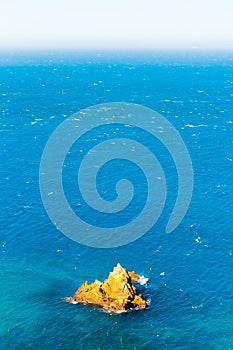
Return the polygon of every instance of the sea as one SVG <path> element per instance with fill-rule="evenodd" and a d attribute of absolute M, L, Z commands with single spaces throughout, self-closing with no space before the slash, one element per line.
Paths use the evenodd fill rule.
<path fill-rule="evenodd" d="M 138 349 L 151 350 L 233 350 L 233 161 L 233 53 L 229 51 L 204 51 L 193 49 L 188 51 L 66 51 L 22 51 L 0 52 L 0 165 L 1 169 L 0 186 L 0 350 L 6 350 L 130 350 Z M 54 131 L 68 118 L 79 111 L 95 105 L 119 102 L 140 105 L 155 111 L 164 117 L 179 133 L 189 153 L 193 171 L 193 188 L 191 201 L 183 218 L 177 227 L 169 234 L 165 229 L 179 190 L 176 170 L 169 154 L 162 157 L 161 164 L 167 180 L 167 191 L 164 209 L 156 222 L 147 232 L 143 232 L 147 218 L 136 227 L 143 235 L 129 243 L 108 248 L 85 245 L 68 237 L 51 221 L 42 201 L 39 182 L 41 158 L 47 142 Z M 91 306 L 66 303 L 63 298 L 72 295 L 84 281 L 104 280 L 118 262 L 128 270 L 150 278 L 147 285 L 137 287 L 148 302 L 148 309 L 118 314 L 112 314 Z M 77 209 L 78 203 L 76 196 L 78 152 L 69 152 L 63 172 L 63 179 L 68 201 Z M 110 201 L 117 198 L 111 195 L 119 178 L 118 168 L 114 162 L 102 172 L 100 190 L 110 192 Z M 140 203 L 145 203 L 145 192 L 141 186 L 136 186 L 137 199 L 127 210 L 127 219 L 131 215 L 133 221 L 139 213 Z M 125 166 L 120 175 L 133 179 L 140 185 L 142 177 L 130 166 Z M 122 221 L 111 223 L 111 216 L 105 215 L 101 226 L 106 229 L 122 225 Z M 165 151 L 158 145 L 153 149 L 158 159 Z M 93 219 L 86 206 L 85 220 Z M 83 145 L 89 140 L 83 140 Z"/>

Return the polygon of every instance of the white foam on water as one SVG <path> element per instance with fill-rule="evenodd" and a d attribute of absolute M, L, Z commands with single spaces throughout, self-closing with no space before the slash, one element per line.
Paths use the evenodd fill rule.
<path fill-rule="evenodd" d="M 195 128 L 202 127 L 206 127 L 209 125 L 203 124 L 194 125 L 192 124 L 185 124 L 185 127 Z"/>
<path fill-rule="evenodd" d="M 149 279 L 150 278 L 146 278 L 146 277 L 142 275 L 143 276 L 139 276 L 139 281 L 140 285 L 144 285 L 148 283 Z"/>

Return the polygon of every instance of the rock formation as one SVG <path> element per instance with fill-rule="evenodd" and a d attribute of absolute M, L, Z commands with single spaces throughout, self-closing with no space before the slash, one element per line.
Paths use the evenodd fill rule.
<path fill-rule="evenodd" d="M 142 295 L 138 294 L 136 289 L 132 282 L 138 283 L 140 281 L 140 277 L 134 272 L 129 272 L 125 269 L 119 264 L 117 265 L 109 275 L 107 279 L 103 282 L 96 280 L 90 285 L 87 281 L 82 284 L 72 297 L 65 298 L 66 301 L 75 303 L 74 302 L 86 304 L 93 304 L 97 305 L 110 312 L 117 312 L 130 310 L 137 309 L 146 308 L 147 304 Z"/>

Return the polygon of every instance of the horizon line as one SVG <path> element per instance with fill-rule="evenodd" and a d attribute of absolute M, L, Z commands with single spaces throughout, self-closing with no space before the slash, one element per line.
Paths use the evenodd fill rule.
<path fill-rule="evenodd" d="M 103 41 L 99 42 L 89 41 L 71 41 L 66 40 L 64 41 L 37 41 L 33 43 L 28 41 L 26 42 L 0 41 L 0 51 L 11 50 L 35 51 L 48 50 L 72 50 L 70 51 L 79 50 L 91 51 L 102 50 L 106 51 L 123 50 L 147 51 L 164 50 L 229 50 L 233 50 L 233 40 L 216 41 L 212 40 L 169 40 L 136 42 L 130 41 Z"/>

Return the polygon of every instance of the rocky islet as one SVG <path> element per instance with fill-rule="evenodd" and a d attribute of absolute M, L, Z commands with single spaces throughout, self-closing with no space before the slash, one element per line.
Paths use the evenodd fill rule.
<path fill-rule="evenodd" d="M 143 309 L 147 307 L 147 303 L 141 294 L 138 294 L 137 290 L 133 283 L 140 283 L 141 277 L 134 272 L 129 272 L 118 263 L 106 280 L 102 282 L 95 280 L 91 285 L 86 281 L 81 285 L 72 297 L 65 298 L 66 302 L 88 304 L 93 304 L 102 307 L 104 310 L 115 313 L 131 310 Z"/>

